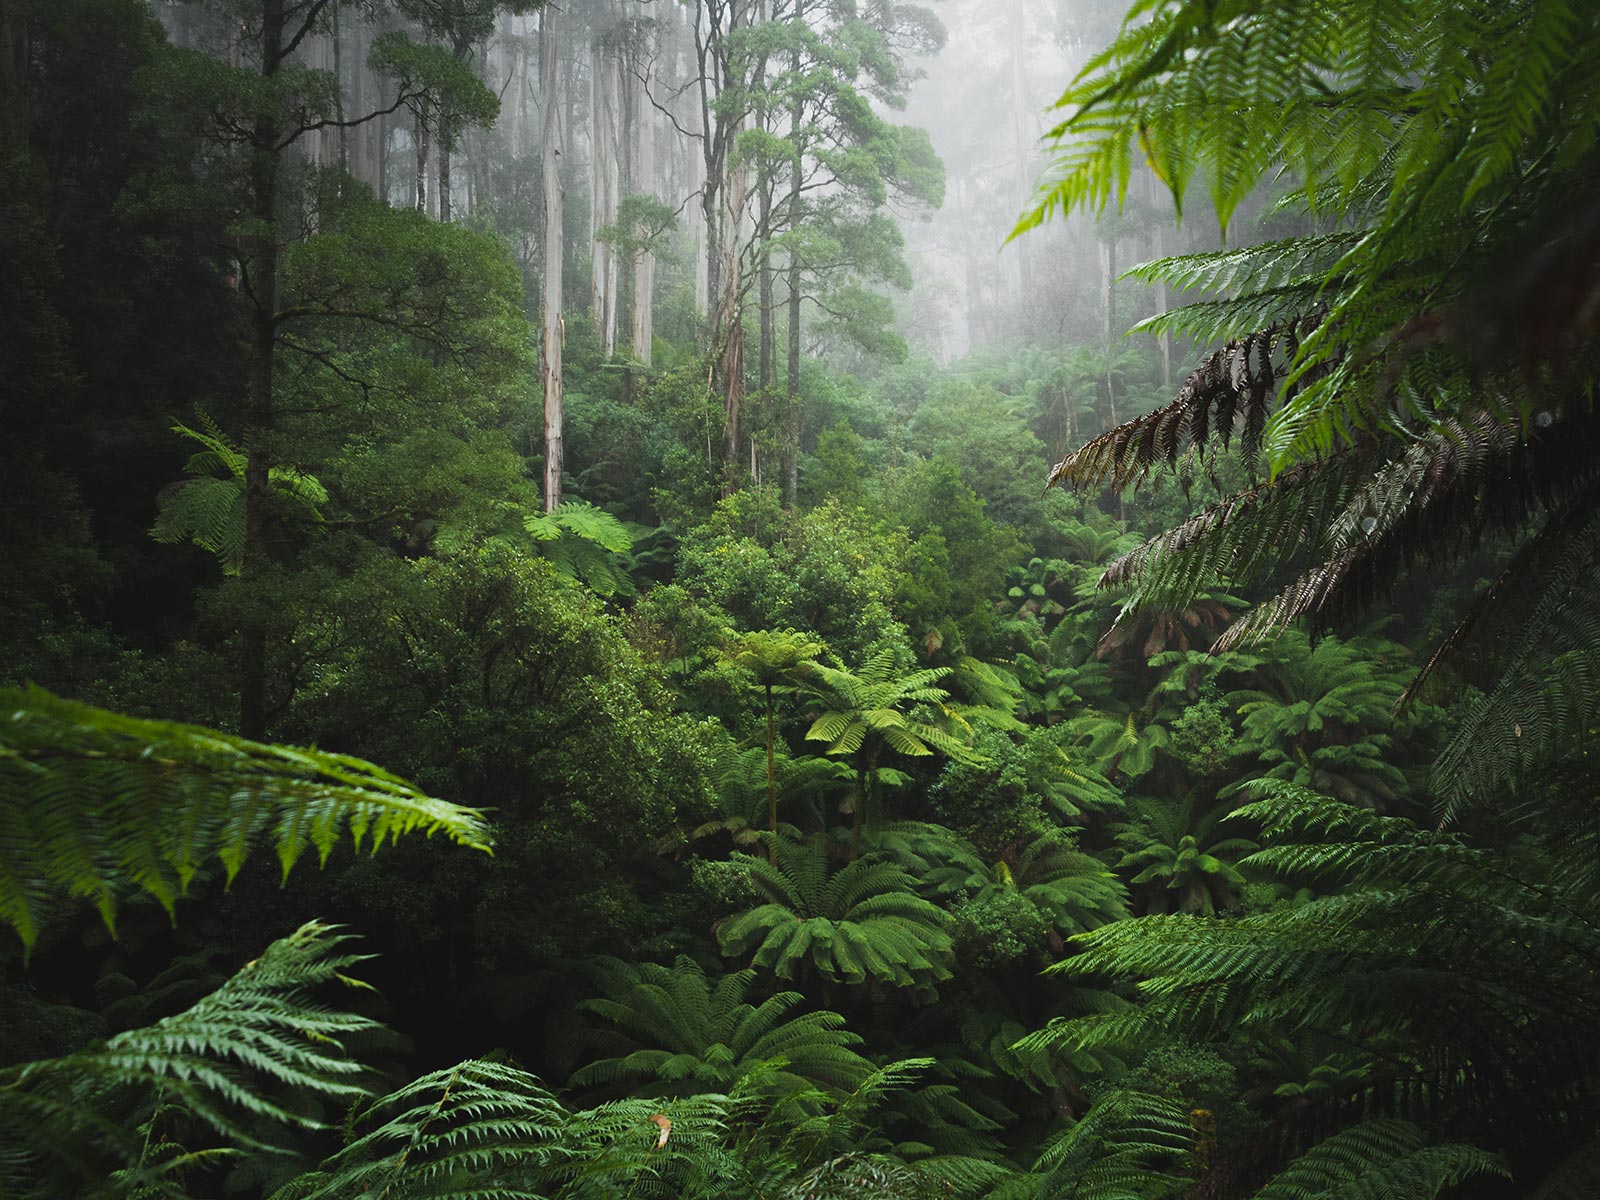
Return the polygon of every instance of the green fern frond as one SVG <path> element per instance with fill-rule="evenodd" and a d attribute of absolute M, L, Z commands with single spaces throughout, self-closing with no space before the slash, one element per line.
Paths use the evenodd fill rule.
<path fill-rule="evenodd" d="M 601 596 L 633 595 L 634 587 L 623 559 L 633 548 L 633 536 L 623 522 L 611 513 L 582 500 L 566 500 L 552 512 L 531 514 L 524 519 L 524 528 L 533 538 L 537 549 L 552 561 L 558 571 L 585 584 Z"/>
<path fill-rule="evenodd" d="M 363 760 L 316 750 L 258 743 L 201 727 L 138 719 L 54 697 L 40 688 L 0 690 L 0 897 L 0 916 L 31 948 L 51 896 L 84 897 L 95 904 L 108 926 L 114 928 L 119 886 L 128 882 L 157 898 L 170 912 L 199 870 L 217 859 L 231 881 L 257 840 L 271 840 L 285 877 L 309 847 L 324 861 L 347 831 L 357 848 L 368 842 L 373 849 L 412 832 L 441 833 L 461 845 L 487 850 L 489 835 L 482 814 L 423 794 L 407 782 Z"/>
<path fill-rule="evenodd" d="M 1477 1175 L 1510 1175 L 1494 1156 L 1470 1146 L 1457 1144 L 1427 1145 L 1419 1128 L 1402 1120 L 1371 1120 L 1337 1133 L 1302 1154 L 1254 1195 L 1254 1200 L 1334 1200 L 1339 1197 L 1359 1196 L 1382 1200 L 1434 1200 L 1441 1192 Z"/>
<path fill-rule="evenodd" d="M 108 1169 L 107 1157 L 128 1180 L 159 1186 L 163 1176 L 197 1164 L 194 1156 L 177 1150 L 150 1157 L 137 1119 L 126 1118 L 158 1102 L 178 1107 L 239 1147 L 270 1153 L 261 1125 L 325 1128 L 304 1102 L 309 1098 L 340 1105 L 366 1094 L 363 1065 L 350 1056 L 349 1044 L 379 1028 L 371 1019 L 327 1006 L 313 997 L 333 983 L 360 987 L 345 972 L 365 957 L 341 949 L 349 939 L 332 927 L 312 922 L 270 946 L 216 990 L 185 1011 L 63 1058 L 35 1061 L 0 1073 L 0 1155 L 33 1165 L 33 1171 L 68 1169 L 89 1176 Z M 272 1090 L 283 1089 L 293 1098 L 273 1099 Z"/>

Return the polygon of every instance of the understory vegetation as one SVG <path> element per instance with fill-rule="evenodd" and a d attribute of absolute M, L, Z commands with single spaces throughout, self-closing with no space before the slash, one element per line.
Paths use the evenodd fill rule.
<path fill-rule="evenodd" d="M 1600 10 L 1564 0 L 1151 0 L 1055 13 L 1058 44 L 1095 50 L 1052 110 L 1038 190 L 985 200 L 1016 222 L 1011 300 L 974 282 L 961 354 L 919 326 L 917 221 L 945 201 L 946 164 L 901 111 L 948 36 L 936 9 L 835 0 L 593 0 L 0 0 L 0 1197 L 593 1200 L 1539 1198 L 1600 1195 L 1600 816 L 1589 740 L 1600 726 L 1600 208 Z M 1025 5 L 1006 34 L 1021 113 Z M 1089 246 L 1080 276 L 1048 277 L 1046 258 Z M 951 178 L 970 206 L 983 168 Z"/>

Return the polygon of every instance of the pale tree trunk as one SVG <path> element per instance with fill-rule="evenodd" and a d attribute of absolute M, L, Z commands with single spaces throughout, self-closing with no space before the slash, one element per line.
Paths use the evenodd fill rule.
<path fill-rule="evenodd" d="M 795 253 L 792 249 L 788 255 L 786 410 L 788 425 L 785 449 L 786 458 L 785 499 L 791 509 L 797 504 L 799 446 L 801 431 L 800 374 L 801 342 L 801 270 Z M 791 104 L 789 137 L 794 148 L 790 165 L 790 182 L 785 227 L 794 229 L 799 221 L 804 162 L 799 143 L 803 114 L 801 102 L 797 99 Z M 797 0 L 793 19 L 798 22 L 805 19 L 804 0 Z M 801 67 L 800 55 L 797 49 L 791 56 L 791 71 L 798 75 Z"/>
<path fill-rule="evenodd" d="M 727 486 L 732 487 L 734 470 L 739 458 L 744 387 L 744 339 L 740 257 L 740 247 L 747 188 L 747 166 L 741 162 L 730 170 L 722 190 L 724 197 L 721 264 L 719 268 L 720 294 L 715 328 L 721 335 L 721 369 L 725 403 L 724 462 L 728 475 Z"/>
<path fill-rule="evenodd" d="M 758 346 L 758 385 L 763 404 L 767 404 L 766 394 L 771 386 L 775 367 L 775 319 L 773 293 L 773 271 L 770 249 L 772 232 L 774 173 L 769 163 L 763 158 L 757 177 L 758 212 L 754 232 L 757 248 L 759 327 Z M 771 134 L 773 122 L 767 102 L 763 98 L 758 105 L 757 118 L 759 127 L 764 134 Z M 769 19 L 770 13 L 767 0 L 759 0 L 758 19 L 763 22 Z M 766 55 L 762 54 L 756 69 L 757 80 L 763 79 L 766 73 Z M 758 86 L 757 93 L 764 94 Z"/>
<path fill-rule="evenodd" d="M 758 385 L 763 394 L 771 387 L 775 365 L 775 321 L 773 287 L 773 270 L 770 248 L 772 202 L 770 178 L 762 178 L 758 194 L 759 210 L 756 234 L 759 242 L 759 285 L 758 298 L 760 319 Z"/>
<path fill-rule="evenodd" d="M 558 146 L 559 58 L 557 6 L 549 3 L 541 11 L 540 88 L 543 108 L 541 126 L 543 188 L 545 205 L 543 307 L 542 373 L 545 443 L 544 511 L 551 512 L 561 503 L 561 484 L 564 461 L 563 435 L 562 324 L 562 192 Z"/>
<path fill-rule="evenodd" d="M 429 154 L 429 134 L 424 117 L 419 113 L 416 118 L 414 133 L 415 159 L 414 204 L 416 211 L 426 216 L 428 212 L 427 179 L 427 166 Z"/>
<path fill-rule="evenodd" d="M 591 242 L 592 246 L 591 307 L 606 356 L 615 353 L 617 265 L 616 247 L 598 239 L 603 228 L 616 222 L 619 176 L 617 122 L 619 97 L 617 53 L 602 46 L 598 27 L 591 45 L 590 99 L 591 151 Z M 603 17 L 609 21 L 614 15 L 606 4 Z"/>
<path fill-rule="evenodd" d="M 1101 229 L 1099 239 L 1100 279 L 1100 295 L 1102 311 L 1102 340 L 1107 349 L 1112 345 L 1116 332 L 1115 289 L 1115 234 L 1109 229 Z"/>
<path fill-rule="evenodd" d="M 636 107 L 635 130 L 637 141 L 635 190 L 643 194 L 656 194 L 655 133 L 654 114 L 649 95 L 651 57 L 647 51 L 641 61 L 641 77 L 636 83 Z M 631 335 L 633 358 L 648 368 L 651 364 L 653 333 L 653 298 L 655 261 L 653 253 L 647 249 L 640 252 L 634 265 L 632 326 Z"/>

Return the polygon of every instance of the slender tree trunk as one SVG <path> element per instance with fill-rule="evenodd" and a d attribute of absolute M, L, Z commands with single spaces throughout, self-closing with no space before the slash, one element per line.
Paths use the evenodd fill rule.
<path fill-rule="evenodd" d="M 1102 342 L 1108 349 L 1112 346 L 1116 331 L 1115 290 L 1114 291 L 1116 258 L 1115 235 L 1108 229 L 1103 231 L 1099 241 L 1100 259 L 1100 296 L 1102 308 Z"/>
<path fill-rule="evenodd" d="M 333 0 L 331 24 L 332 38 L 333 72 L 336 81 L 338 98 L 336 113 L 340 120 L 344 119 L 345 110 L 343 100 L 345 89 L 343 67 L 343 38 L 342 34 L 343 18 L 341 0 Z M 337 165 L 342 172 L 349 172 L 348 129 L 342 125 L 336 130 L 337 144 Z"/>
<path fill-rule="evenodd" d="M 562 251 L 563 221 L 558 132 L 559 76 L 558 7 L 552 3 L 541 9 L 540 86 L 543 109 L 541 125 L 543 186 L 545 203 L 542 372 L 545 445 L 544 511 L 551 512 L 561 503 L 561 485 L 564 462 L 563 432 L 562 323 Z"/>
<path fill-rule="evenodd" d="M 746 167 L 741 163 L 733 168 L 723 188 L 724 199 L 723 261 L 719 271 L 721 291 L 715 328 L 721 332 L 720 365 L 725 403 L 723 459 L 726 474 L 725 487 L 733 489 L 739 461 L 744 385 L 744 334 L 739 257 L 740 228 L 743 218 Z"/>
<path fill-rule="evenodd" d="M 797 504 L 799 447 L 801 431 L 800 375 L 802 294 L 800 264 L 795 251 L 791 249 L 788 254 L 786 409 L 788 426 L 785 449 L 786 457 L 786 502 L 791 509 Z M 793 148 L 785 227 L 793 230 L 799 222 L 804 162 L 799 143 L 803 114 L 800 101 L 796 100 L 791 107 L 789 135 Z M 799 51 L 795 51 L 791 60 L 791 69 L 797 76 L 801 66 Z M 797 3 L 795 20 L 804 20 L 803 5 Z"/>
<path fill-rule="evenodd" d="M 773 286 L 773 271 L 770 249 L 772 202 L 771 182 L 764 167 L 759 188 L 759 212 L 756 236 L 759 242 L 759 313 L 760 319 L 758 385 L 762 393 L 766 393 L 772 384 L 775 364 L 775 320 Z"/>
<path fill-rule="evenodd" d="M 636 84 L 636 101 L 635 134 L 637 139 L 635 191 L 653 196 L 656 192 L 656 168 L 654 115 L 649 96 L 651 56 L 646 52 L 643 57 L 641 78 Z M 634 264 L 632 325 L 631 336 L 633 358 L 648 368 L 651 364 L 653 333 L 653 301 L 655 260 L 652 251 L 641 250 Z"/>
<path fill-rule="evenodd" d="M 439 218 L 442 224 L 452 222 L 453 207 L 452 186 L 452 162 L 451 131 L 446 120 L 441 125 L 441 131 L 438 160 L 439 164 L 438 197 Z"/>
<path fill-rule="evenodd" d="M 279 283 L 279 187 L 282 131 L 274 113 L 265 110 L 255 117 L 250 145 L 250 209 L 254 224 L 244 243 L 249 292 L 249 356 L 247 366 L 247 397 L 243 436 L 245 451 L 243 554 L 239 575 L 249 595 L 256 591 L 268 563 L 263 538 L 270 466 L 268 442 L 274 425 L 274 375 Z M 265 735 L 267 631 L 262 611 L 250 608 L 240 630 L 240 735 L 258 741 Z M 284 0 L 263 0 L 260 32 L 261 74 L 270 79 L 280 67 L 285 24 Z"/>
<path fill-rule="evenodd" d="M 415 171 L 414 190 L 415 210 L 426 216 L 428 212 L 427 183 L 427 166 L 430 148 L 427 124 L 422 114 L 417 113 L 414 130 L 415 150 Z"/>

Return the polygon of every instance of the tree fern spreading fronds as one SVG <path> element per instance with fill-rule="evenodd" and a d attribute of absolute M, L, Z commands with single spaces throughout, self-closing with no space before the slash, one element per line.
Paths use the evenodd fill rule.
<path fill-rule="evenodd" d="M 63 1058 L 31 1062 L 0 1073 L 0 1133 L 6 1157 L 29 1162 L 41 1176 L 67 1169 L 89 1175 L 106 1168 L 106 1154 L 134 1177 L 158 1182 L 163 1174 L 195 1165 L 192 1157 L 179 1154 L 151 1162 L 137 1116 L 160 1102 L 198 1119 L 231 1142 L 260 1153 L 271 1148 L 253 1132 L 262 1123 L 318 1128 L 324 1124 L 305 1107 L 308 1098 L 339 1104 L 367 1094 L 360 1080 L 365 1067 L 349 1055 L 348 1042 L 379 1027 L 370 1019 L 324 1005 L 313 994 L 332 983 L 353 984 L 344 971 L 364 958 L 341 949 L 348 939 L 333 927 L 312 923 L 273 944 L 211 994 L 183 1012 Z M 272 1097 L 278 1088 L 293 1093 L 293 1103 Z"/>
<path fill-rule="evenodd" d="M 1433 1200 L 1443 1191 L 1474 1175 L 1507 1173 L 1493 1156 L 1470 1146 L 1456 1144 L 1428 1145 L 1418 1127 L 1402 1120 L 1373 1120 L 1345 1129 L 1308 1150 L 1254 1194 L 1254 1200 L 1333 1200 L 1344 1197 L 1360 1197 L 1372 1200 Z"/>
<path fill-rule="evenodd" d="M 571 1114 L 551 1092 L 525 1071 L 493 1062 L 469 1061 L 424 1076 L 363 1108 L 356 1116 L 357 1136 L 317 1172 L 306 1175 L 279 1194 L 287 1200 L 329 1200 L 346 1196 L 430 1197 L 456 1193 L 496 1195 L 507 1200 L 543 1200 L 547 1185 L 575 1153 L 565 1136 Z"/>
<path fill-rule="evenodd" d="M 1159 1200 L 1184 1193 L 1189 1183 L 1184 1167 L 1193 1137 L 1189 1110 L 1173 1100 L 1135 1091 L 1117 1090 L 1102 1095 L 1084 1116 L 1047 1142 L 1029 1174 L 1001 1185 L 994 1194 L 997 1200 L 1060 1196 L 1081 1197 L 1085 1200 Z"/>
<path fill-rule="evenodd" d="M 382 1196 L 390 1200 L 436 1200 L 446 1196 L 507 1200 L 547 1200 L 552 1196 L 635 1194 L 640 1196 L 717 1195 L 716 1172 L 733 1167 L 722 1147 L 736 1102 L 720 1095 L 677 1101 L 624 1101 L 587 1110 L 570 1110 L 534 1076 L 514 1066 L 482 1060 L 471 1060 L 424 1076 L 355 1113 L 350 1143 L 321 1167 L 277 1193 L 277 1200 L 341 1200 L 346 1197 Z"/>
<path fill-rule="evenodd" d="M 844 1019 L 832 1011 L 796 1012 L 804 997 L 786 990 L 755 1003 L 748 997 L 757 976 L 754 970 L 735 971 L 712 981 L 694 960 L 681 955 L 671 967 L 606 959 L 596 965 L 608 995 L 580 1006 L 611 1027 L 601 1046 L 618 1052 L 585 1065 L 574 1074 L 570 1082 L 579 1088 L 620 1082 L 642 1088 L 651 1094 L 684 1094 L 697 1091 L 733 1093 L 753 1077 L 752 1088 L 788 1091 L 819 1087 L 851 1092 L 872 1071 L 872 1064 L 854 1050 L 861 1038 L 844 1028 Z"/>
<path fill-rule="evenodd" d="M 1456 837 L 1331 801 L 1289 784 L 1262 784 L 1261 795 L 1239 814 L 1260 824 L 1265 847 L 1244 864 L 1317 889 L 1316 899 L 1228 919 L 1162 916 L 1115 924 L 1076 938 L 1084 951 L 1061 967 L 1073 975 L 1100 973 L 1136 980 L 1145 1002 L 1134 1008 L 1064 1022 L 1024 1040 L 1039 1049 L 1065 1038 L 1069 1045 L 1109 1047 L 1146 1044 L 1167 1037 L 1203 1040 L 1222 1030 L 1315 1030 L 1375 1053 L 1388 1066 L 1366 1085 L 1375 1101 L 1388 1105 L 1441 1105 L 1470 1079 L 1475 1102 L 1516 1106 L 1521 1123 L 1556 1122 L 1583 1091 L 1594 1064 L 1593 1023 L 1600 1019 L 1591 964 L 1600 959 L 1593 861 L 1556 865 L 1537 847 L 1514 857 L 1470 848 Z"/>
<path fill-rule="evenodd" d="M 799 843 L 766 833 L 762 839 L 774 850 L 774 862 L 740 854 L 733 857 L 745 866 L 762 904 L 729 919 L 718 932 L 724 953 L 737 956 L 751 954 L 754 964 L 785 978 L 795 978 L 811 967 L 825 978 L 857 983 L 872 979 L 904 986 L 920 986 L 951 977 L 947 960 L 951 946 L 949 915 L 917 894 L 910 876 L 900 867 L 873 853 L 837 866 L 822 838 Z"/>
<path fill-rule="evenodd" d="M 257 840 L 271 840 L 285 876 L 310 847 L 324 860 L 347 831 L 356 845 L 378 846 L 411 832 L 441 833 L 460 844 L 485 850 L 489 835 L 481 813 L 425 795 L 405 781 L 361 759 L 309 749 L 258 743 L 201 727 L 138 719 L 57 698 L 39 688 L 0 689 L 0 918 L 31 947 L 50 897 L 64 895 L 89 899 L 113 927 L 121 884 L 129 883 L 151 894 L 170 911 L 199 871 L 218 860 L 231 881 Z"/>
<path fill-rule="evenodd" d="M 634 547 L 633 535 L 616 516 L 584 500 L 564 500 L 553 512 L 532 514 L 524 519 L 524 527 L 534 540 L 537 548 L 562 574 L 580 581 L 601 596 L 632 595 L 635 588 L 622 559 Z"/>
<path fill-rule="evenodd" d="M 158 498 L 158 514 L 150 535 L 157 541 L 167 543 L 190 541 L 216 555 L 227 575 L 239 574 L 245 550 L 244 505 L 246 454 L 233 445 L 214 421 L 201 413 L 199 431 L 178 423 L 172 430 L 205 448 L 191 456 L 184 467 L 190 477 L 165 488 Z M 318 506 L 328 503 L 328 493 L 317 478 L 288 467 L 271 467 L 267 483 L 274 494 L 293 503 L 312 520 L 320 520 Z"/>
<path fill-rule="evenodd" d="M 1190 183 L 1204 176 L 1223 224 L 1244 195 L 1272 170 L 1287 170 L 1304 182 L 1286 203 L 1341 226 L 1336 232 L 1150 263 L 1133 274 L 1208 295 L 1146 324 L 1227 342 L 1203 361 L 1171 405 L 1106 433 L 1061 461 L 1050 481 L 1088 487 L 1128 485 L 1158 467 L 1188 471 L 1194 457 L 1239 435 L 1246 457 L 1270 468 L 1270 481 L 1214 506 L 1114 564 L 1105 580 L 1133 588 L 1123 619 L 1149 606 L 1180 608 L 1202 588 L 1288 572 L 1288 583 L 1221 635 L 1225 648 L 1307 617 L 1319 628 L 1372 604 L 1417 568 L 1453 563 L 1489 533 L 1534 531 L 1548 560 L 1564 554 L 1557 534 L 1582 527 L 1599 509 L 1593 380 L 1599 377 L 1600 223 L 1590 200 L 1600 180 L 1591 134 L 1600 107 L 1592 66 L 1600 46 L 1600 8 L 1567 0 L 1425 0 L 1402 4 L 1146 0 L 1058 102 L 1065 118 L 1049 135 L 1062 157 L 1020 231 L 1067 207 L 1101 208 L 1122 194 L 1139 153 L 1181 202 Z M 1479 795 L 1571 739 L 1589 676 L 1583 657 L 1568 658 L 1543 689 L 1517 668 L 1506 663 L 1513 684 L 1483 710 L 1484 728 L 1560 730 L 1489 769 L 1448 761 Z"/>

